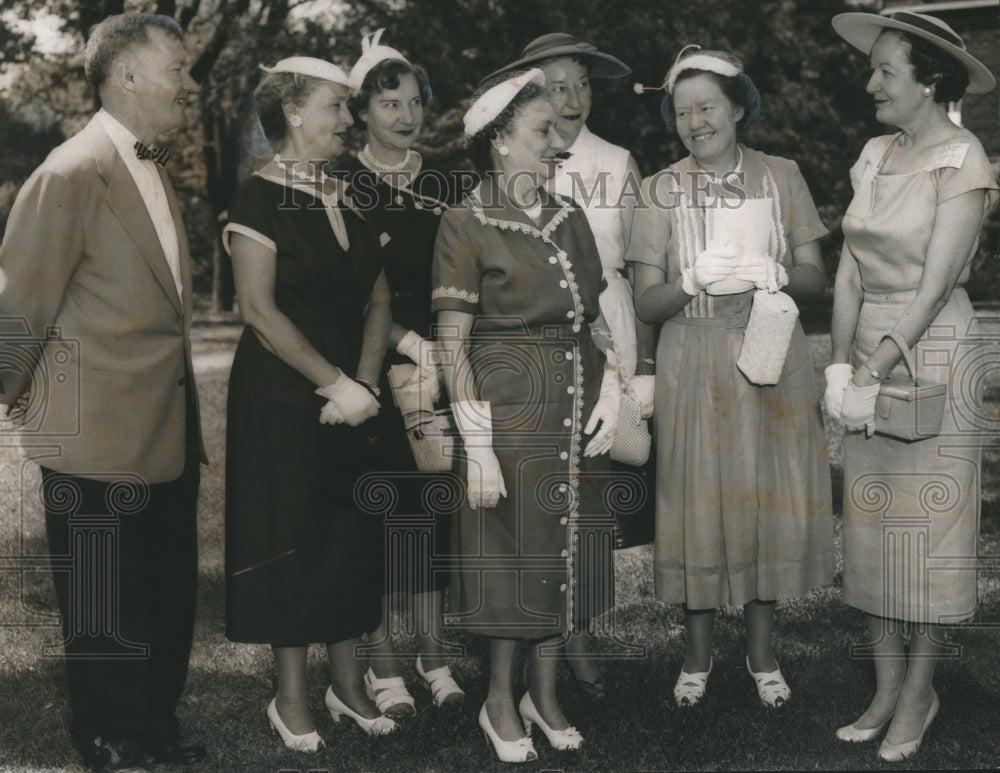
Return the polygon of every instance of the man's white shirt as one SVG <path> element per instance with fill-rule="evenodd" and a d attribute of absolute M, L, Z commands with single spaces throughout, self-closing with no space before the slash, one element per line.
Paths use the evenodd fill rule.
<path fill-rule="evenodd" d="M 154 226 L 176 286 L 178 297 L 182 297 L 182 286 L 178 240 L 175 226 L 164 187 L 155 163 L 151 160 L 138 160 L 134 146 L 138 140 L 127 128 L 102 108 L 96 115 L 125 164 L 140 193 Z"/>

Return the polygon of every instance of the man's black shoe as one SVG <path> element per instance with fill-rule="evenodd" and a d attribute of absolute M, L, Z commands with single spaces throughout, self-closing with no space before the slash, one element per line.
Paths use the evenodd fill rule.
<path fill-rule="evenodd" d="M 172 741 L 149 743 L 146 748 L 147 753 L 153 757 L 157 763 L 184 765 L 195 764 L 203 760 L 207 755 L 206 747 L 202 744 L 188 739 L 177 739 Z"/>
<path fill-rule="evenodd" d="M 145 754 L 137 742 L 129 740 L 114 740 L 98 736 L 93 739 L 93 746 L 84 751 L 85 761 L 89 764 L 91 773 L 147 773 L 152 770 L 155 765 L 155 760 Z"/>

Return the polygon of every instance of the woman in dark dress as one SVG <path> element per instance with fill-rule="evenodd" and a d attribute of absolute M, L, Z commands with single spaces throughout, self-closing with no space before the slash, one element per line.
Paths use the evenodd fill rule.
<path fill-rule="evenodd" d="M 604 611 L 610 602 L 611 552 L 597 549 L 600 538 L 612 539 L 613 525 L 602 490 L 610 478 L 609 452 L 617 425 L 620 385 L 613 357 L 599 350 L 589 328 L 599 315 L 598 296 L 604 285 L 600 257 L 585 214 L 569 200 L 544 190 L 562 144 L 540 69 L 485 80 L 464 119 L 471 158 L 487 176 L 462 202 L 443 216 L 435 250 L 432 299 L 444 351 L 442 365 L 464 446 L 469 508 L 460 508 L 455 531 L 460 593 L 452 611 L 467 629 L 490 638 L 490 686 L 478 721 L 501 761 L 522 762 L 537 758 L 529 731 L 537 723 L 555 749 L 579 749 L 584 738 L 567 720 L 556 697 L 556 667 L 563 643 L 574 627 Z M 529 642 L 527 691 L 515 701 L 512 668 L 520 642 Z"/>
<path fill-rule="evenodd" d="M 411 148 L 421 129 L 424 106 L 431 96 L 427 75 L 421 67 L 409 63 L 398 50 L 379 44 L 382 29 L 362 41 L 363 53 L 349 75 L 356 92 L 349 102 L 356 123 L 364 128 L 366 143 L 354 162 L 346 165 L 353 200 L 388 238 L 382 249 L 382 262 L 392 295 L 392 323 L 386 366 L 415 362 L 419 367 L 414 376 L 432 381 L 434 392 L 439 392 L 438 369 L 431 364 L 431 264 L 435 239 L 446 204 L 437 196 L 443 196 L 443 176 L 421 173 L 422 156 Z M 434 505 L 447 505 L 445 499 L 428 494 L 455 487 L 435 472 L 419 472 L 408 442 L 404 420 L 391 395 L 385 369 L 383 373 L 380 415 L 368 426 L 369 446 L 381 474 L 368 478 L 372 486 L 391 485 L 393 508 L 387 521 L 382 622 L 368 646 L 371 664 L 365 676 L 369 696 L 390 716 L 413 713 L 414 700 L 404 683 L 389 632 L 390 609 L 389 596 L 394 590 L 410 596 L 419 650 L 415 667 L 436 706 L 457 704 L 465 695 L 453 678 L 442 649 L 441 616 L 443 591 L 448 579 L 447 566 L 433 568 L 433 561 L 443 564 L 448 552 L 449 519 L 447 510 L 434 512 Z"/>
<path fill-rule="evenodd" d="M 353 493 L 356 479 L 364 473 L 356 453 L 364 423 L 379 411 L 377 382 L 390 325 L 388 289 L 378 257 L 379 241 L 374 229 L 346 206 L 335 183 L 309 161 L 339 155 L 351 118 L 347 107 L 348 79 L 340 68 L 318 59 L 295 56 L 270 68 L 255 92 L 254 103 L 263 131 L 279 153 L 239 187 L 223 236 L 232 257 L 240 311 L 247 325 L 238 346 L 230 379 L 227 438 L 226 531 L 227 636 L 234 641 L 272 644 L 277 674 L 277 694 L 267 708 L 267 718 L 289 748 L 314 752 L 322 743 L 309 714 L 306 675 L 307 645 L 322 641 L 328 648 L 331 683 L 324 700 L 335 720 L 347 714 L 369 734 L 386 734 L 397 728 L 367 697 L 354 649 L 379 620 L 378 570 L 381 545 L 381 521 L 358 512 Z"/>

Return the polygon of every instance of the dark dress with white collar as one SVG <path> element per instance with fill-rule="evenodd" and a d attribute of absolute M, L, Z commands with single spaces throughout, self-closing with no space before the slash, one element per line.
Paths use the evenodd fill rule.
<path fill-rule="evenodd" d="M 266 349 L 250 327 L 246 327 L 238 345 L 230 377 L 227 413 L 226 496 L 226 634 L 231 640 L 289 646 L 343 641 L 376 629 L 382 614 L 378 585 L 381 551 L 381 518 L 361 507 L 355 496 L 356 482 L 371 472 L 370 460 L 356 452 L 365 441 L 366 423 L 358 427 L 320 424 L 319 415 L 325 401 L 307 378 Z M 237 232 L 276 252 L 275 303 L 325 359 L 353 377 L 361 354 L 365 307 L 381 268 L 377 236 L 370 224 L 340 205 L 349 244 L 347 251 L 338 243 L 325 210 L 311 194 L 253 175 L 237 189 L 225 235 Z"/>

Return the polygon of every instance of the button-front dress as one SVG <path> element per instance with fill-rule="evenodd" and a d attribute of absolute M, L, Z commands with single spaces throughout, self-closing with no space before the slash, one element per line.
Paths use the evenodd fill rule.
<path fill-rule="evenodd" d="M 435 250 L 432 299 L 433 311 L 456 310 L 475 315 L 468 349 L 477 398 L 492 405 L 493 443 L 508 493 L 495 508 L 474 511 L 464 504 L 454 522 L 453 551 L 457 556 L 459 598 L 452 608 L 458 625 L 486 636 L 531 639 L 558 636 L 600 614 L 613 603 L 612 537 L 614 521 L 604 494 L 610 479 L 609 457 L 583 458 L 587 437 L 582 433 L 599 394 L 605 357 L 592 341 L 589 325 L 599 314 L 598 297 L 603 285 L 600 259 L 584 214 L 567 200 L 542 194 L 543 207 L 538 225 L 508 201 L 490 177 L 459 206 L 444 214 Z"/>
<path fill-rule="evenodd" d="M 936 437 L 908 442 L 877 434 L 868 439 L 863 432 L 846 432 L 844 447 L 844 601 L 870 614 L 896 619 L 945 624 L 970 618 L 977 604 L 976 560 L 979 507 L 984 343 L 965 289 L 977 244 L 967 253 L 953 256 L 963 269 L 947 302 L 913 349 L 918 379 L 947 384 L 947 398 L 941 433 Z M 842 221 L 846 247 L 841 260 L 856 260 L 864 293 L 851 361 L 855 369 L 865 363 L 885 335 L 892 330 L 916 294 L 940 203 L 979 188 L 987 191 L 987 208 L 997 200 L 997 181 L 979 141 L 969 131 L 956 128 L 954 134 L 927 153 L 925 165 L 911 173 L 887 174 L 881 169 L 898 135 L 870 139 L 850 173 L 855 195 Z M 905 363 L 900 362 L 893 374 L 907 375 Z"/>
<path fill-rule="evenodd" d="M 737 294 L 712 296 L 702 292 L 662 325 L 657 349 L 655 415 L 658 468 L 654 580 L 657 598 L 701 609 L 798 596 L 831 580 L 833 528 L 830 476 L 827 447 L 812 356 L 802 328 L 797 322 L 778 384 L 764 387 L 751 383 L 736 366 L 753 298 L 753 290 Z M 705 209 L 721 205 L 721 198 L 733 198 L 737 189 L 750 199 L 768 199 L 771 216 L 759 224 L 768 233 L 769 255 L 787 268 L 792 265 L 792 250 L 826 234 L 796 163 L 740 146 L 744 183 L 720 179 L 713 183 L 689 156 L 643 182 L 648 204 L 637 209 L 627 259 L 662 268 L 669 283 L 705 248 Z"/>

